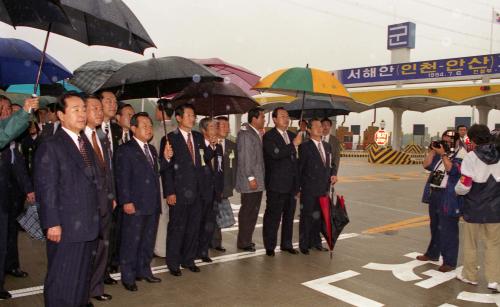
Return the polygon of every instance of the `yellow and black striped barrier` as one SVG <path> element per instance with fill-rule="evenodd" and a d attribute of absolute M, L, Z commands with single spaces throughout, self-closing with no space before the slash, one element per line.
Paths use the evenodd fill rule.
<path fill-rule="evenodd" d="M 412 144 L 408 144 L 403 150 L 404 153 L 411 154 L 421 154 L 425 152 L 425 150 L 423 146 Z"/>
<path fill-rule="evenodd" d="M 361 150 L 342 150 L 340 156 L 342 157 L 346 157 L 363 158 L 367 158 L 368 156 L 368 152 Z"/>
<path fill-rule="evenodd" d="M 378 147 L 372 146 L 368 152 L 369 153 L 368 158 L 368 162 L 376 164 L 393 164 L 404 165 L 415 164 L 412 159 L 410 155 L 403 152 L 394 150 L 389 148 Z"/>

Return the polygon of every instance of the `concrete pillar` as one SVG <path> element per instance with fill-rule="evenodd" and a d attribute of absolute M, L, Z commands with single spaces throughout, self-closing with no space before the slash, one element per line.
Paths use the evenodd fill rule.
<path fill-rule="evenodd" d="M 335 117 L 330 117 L 330 119 L 332 122 L 332 128 L 331 126 L 330 134 L 336 136 L 337 120 L 337 116 L 333 116 Z"/>
<path fill-rule="evenodd" d="M 478 122 L 479 124 L 488 125 L 488 117 L 489 113 L 492 108 L 488 106 L 480 105 L 476 106 L 476 108 L 478 111 Z"/>
<path fill-rule="evenodd" d="M 234 117 L 234 129 L 231 129 L 231 134 L 235 137 L 236 137 L 239 131 L 241 126 L 242 114 L 235 114 Z"/>
<path fill-rule="evenodd" d="M 391 109 L 393 113 L 393 122 L 392 143 L 392 148 L 396 150 L 400 150 L 401 148 L 402 132 L 402 116 L 405 109 L 396 107 L 391 107 Z"/>

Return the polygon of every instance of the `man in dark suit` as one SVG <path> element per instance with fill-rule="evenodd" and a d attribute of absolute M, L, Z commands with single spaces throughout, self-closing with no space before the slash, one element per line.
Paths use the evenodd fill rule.
<path fill-rule="evenodd" d="M 112 123 L 111 129 L 114 130 L 113 137 L 117 138 L 118 144 L 123 144 L 127 142 L 132 139 L 133 134 L 130 128 L 130 121 L 135 112 L 134 108 L 129 104 L 121 104 L 118 108 L 116 116 L 117 123 Z"/>
<path fill-rule="evenodd" d="M 60 122 L 56 114 L 56 103 L 52 103 L 47 105 L 47 121 L 42 127 L 40 134 L 41 139 L 43 140 L 55 134 L 60 127 Z"/>
<path fill-rule="evenodd" d="M 141 112 L 134 115 L 131 120 L 131 126 L 134 136 L 132 140 L 120 146 L 115 153 L 115 164 L 116 188 L 119 206 L 123 208 L 123 218 L 121 228 L 120 261 L 122 284 L 128 291 L 138 291 L 135 280 L 145 280 L 150 283 L 158 283 L 162 280 L 153 276 L 150 265 L 153 258 L 154 245 L 161 205 L 160 182 L 158 160 L 158 155 L 155 148 L 149 142 L 153 136 L 153 124 L 147 113 Z"/>
<path fill-rule="evenodd" d="M 309 248 L 315 248 L 321 251 L 328 250 L 322 247 L 320 235 L 322 222 L 321 213 L 318 198 L 329 193 L 330 186 L 336 183 L 337 179 L 335 171 L 336 167 L 332 167 L 332 153 L 329 144 L 321 141 L 322 131 L 322 126 L 319 119 L 312 119 L 308 124 L 308 128 L 310 135 L 310 139 L 299 146 L 299 161 L 300 197 L 301 205 L 299 227 L 299 245 L 300 251 L 304 254 L 309 254 Z"/>
<path fill-rule="evenodd" d="M 104 184 L 97 175 L 96 163 L 91 145 L 85 135 L 80 132 L 85 128 L 86 116 L 85 103 L 79 95 L 74 93 L 68 93 L 63 95 L 57 105 L 57 114 L 61 122 L 62 128 L 52 137 L 46 139 L 37 150 L 35 157 L 35 188 L 37 200 L 40 204 L 40 217 L 42 228 L 46 231 L 48 268 L 44 286 L 45 305 L 49 307 L 54 306 L 82 306 L 88 304 L 91 267 L 95 251 L 99 228 L 98 191 L 97 186 Z"/>
<path fill-rule="evenodd" d="M 323 132 L 322 137 L 322 141 L 327 143 L 330 145 L 332 152 L 332 167 L 335 167 L 334 172 L 334 173 L 338 173 L 338 171 L 340 164 L 340 158 L 341 148 L 340 143 L 336 137 L 337 136 L 335 136 L 331 134 L 332 122 L 329 118 L 325 118 L 321 120 L 321 121 Z"/>
<path fill-rule="evenodd" d="M 218 143 L 216 123 L 214 119 L 206 117 L 200 121 L 199 125 L 204 137 L 203 151 L 208 163 L 202 163 L 201 187 L 203 187 L 200 191 L 201 207 L 202 205 L 200 228 L 198 242 L 198 249 L 197 256 L 204 262 L 213 262 L 208 254 L 209 246 L 214 233 L 216 222 L 216 213 L 214 207 L 214 202 L 220 202 L 224 186 L 223 163 L 223 153 L 222 146 Z"/>
<path fill-rule="evenodd" d="M 163 161 L 165 166 L 162 172 L 163 190 L 169 206 L 169 220 L 167 230 L 167 244 L 166 263 L 171 274 L 175 276 L 181 276 L 180 265 L 195 273 L 201 270 L 193 263 L 197 255 L 199 230 L 202 207 L 200 197 L 202 187 L 201 184 L 202 164 L 210 161 L 201 161 L 204 157 L 201 152 L 204 147 L 204 138 L 199 132 L 192 131 L 196 118 L 194 109 L 189 103 L 176 107 L 175 114 L 178 125 L 178 129 L 168 134 L 168 144 L 164 137 L 161 142 L 160 148 L 165 148 L 166 144 L 172 147 L 174 155 L 170 160 Z"/>
<path fill-rule="evenodd" d="M 238 217 L 238 232 L 237 247 L 245 251 L 256 252 L 255 246 L 252 239 L 260 208 L 263 192 L 265 188 L 264 175 L 265 177 L 262 143 L 262 131 L 265 121 L 263 110 L 259 108 L 254 108 L 248 112 L 248 123 L 244 125 L 238 134 L 237 143 L 238 161 L 236 183 L 236 189 L 241 195 L 241 205 Z"/>
<path fill-rule="evenodd" d="M 7 171 L 10 178 L 8 188 L 8 196 L 9 201 L 8 212 L 8 225 L 7 248 L 7 255 L 5 265 L 5 272 L 10 275 L 23 278 L 29 275 L 20 269 L 20 264 L 18 246 L 18 237 L 19 225 L 16 218 L 23 212 L 25 201 L 33 204 L 35 200 L 35 195 L 32 182 L 27 170 L 25 160 L 19 150 L 19 144 L 14 141 L 1 152 L 2 160 L 11 162 L 10 167 Z"/>
<path fill-rule="evenodd" d="M 40 139 L 39 134 L 40 131 L 38 126 L 35 122 L 31 122 L 31 123 L 28 129 L 28 133 L 21 139 L 21 152 L 23 155 L 26 163 L 26 167 L 28 171 L 29 176 L 32 177 L 33 175 L 33 163 L 35 151 L 39 144 Z"/>
<path fill-rule="evenodd" d="M 114 153 L 120 144 L 121 132 L 119 125 L 112 122 L 117 112 L 118 105 L 116 97 L 114 93 L 109 91 L 102 91 L 97 94 L 97 96 L 101 101 L 103 108 L 103 121 L 98 131 L 101 138 L 106 140 L 108 147 L 110 157 L 113 158 Z M 119 261 L 120 239 L 121 229 L 120 229 L 122 213 L 121 208 L 116 208 L 113 212 L 112 224 L 111 225 L 108 259 L 108 267 L 104 282 L 107 285 L 117 284 L 117 281 L 112 278 L 109 273 L 113 273 L 118 271 Z"/>
<path fill-rule="evenodd" d="M 223 204 L 229 206 L 230 206 L 229 197 L 233 196 L 233 190 L 235 186 L 237 158 L 237 150 L 236 143 L 227 138 L 230 132 L 229 118 L 224 116 L 216 117 L 219 142 L 223 151 L 223 181 L 224 185 L 222 198 L 217 207 Z M 225 252 L 226 250 L 222 245 L 222 234 L 221 229 L 217 224 L 216 226 L 210 247 L 221 252 Z"/>
<path fill-rule="evenodd" d="M 98 238 L 96 255 L 92 268 L 92 274 L 90 286 L 90 296 L 100 301 L 105 301 L 113 299 L 111 295 L 104 293 L 104 280 L 106 271 L 109 247 L 109 240 L 112 215 L 115 202 L 114 180 L 112 170 L 111 158 L 109 154 L 108 143 L 101 141 L 98 135 L 97 127 L 101 125 L 103 118 L 102 104 L 98 98 L 94 96 L 90 96 L 85 99 L 86 104 L 87 124 L 84 130 L 85 135 L 92 145 L 94 155 L 97 162 L 97 175 L 104 184 L 97 187 L 99 200 L 98 204 L 100 220 L 100 229 Z"/>
<path fill-rule="evenodd" d="M 281 220 L 281 250 L 286 251 L 292 254 L 298 254 L 298 251 L 293 248 L 292 235 L 293 237 L 293 223 L 296 205 L 296 199 L 299 189 L 297 149 L 302 141 L 302 134 L 296 136 L 293 132 L 287 131 L 290 121 L 288 113 L 284 108 L 279 107 L 272 111 L 272 117 L 275 127 L 263 135 L 263 144 L 265 167 L 265 175 L 266 193 L 267 201 L 263 224 L 263 238 L 267 256 L 274 256 L 277 243 L 277 234 Z"/>

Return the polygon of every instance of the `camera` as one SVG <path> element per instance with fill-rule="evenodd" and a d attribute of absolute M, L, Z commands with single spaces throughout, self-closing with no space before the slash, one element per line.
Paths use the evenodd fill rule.
<path fill-rule="evenodd" d="M 444 172 L 440 170 L 437 170 L 433 172 L 430 179 L 430 184 L 433 186 L 440 187 L 445 176 L 445 174 Z"/>
<path fill-rule="evenodd" d="M 446 153 L 450 153 L 451 151 L 451 147 L 450 149 L 449 143 L 443 140 L 439 141 L 432 141 L 431 145 L 431 149 L 436 148 L 443 147 Z"/>

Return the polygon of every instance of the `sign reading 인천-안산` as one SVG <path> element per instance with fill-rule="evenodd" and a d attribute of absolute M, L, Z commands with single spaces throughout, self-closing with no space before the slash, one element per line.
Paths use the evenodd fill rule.
<path fill-rule="evenodd" d="M 392 50 L 392 49 L 407 48 L 411 49 L 415 48 L 415 33 L 416 27 L 414 23 L 410 22 L 404 22 L 406 23 L 394 24 L 388 26 L 387 44 L 387 49 Z"/>
<path fill-rule="evenodd" d="M 425 79 L 429 82 L 433 82 L 439 79 L 448 78 L 456 78 L 496 74 L 500 74 L 500 54 L 485 55 L 457 58 L 395 64 L 348 69 L 337 71 L 335 76 L 345 85 L 352 85 L 378 83 L 383 83 L 408 80 L 417 80 L 421 82 Z"/>

